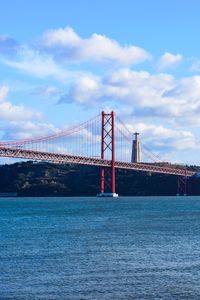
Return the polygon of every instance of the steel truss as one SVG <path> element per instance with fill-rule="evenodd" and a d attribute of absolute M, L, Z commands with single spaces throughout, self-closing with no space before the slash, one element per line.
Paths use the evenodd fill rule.
<path fill-rule="evenodd" d="M 3 157 L 19 158 L 24 159 L 28 159 L 40 161 L 46 161 L 54 163 L 65 164 L 70 164 L 89 165 L 103 167 L 112 167 L 112 160 L 109 160 L 98 158 L 79 156 L 70 155 L 66 154 L 48 153 L 48 152 L 28 150 L 12 148 L 0 147 L 0 156 Z M 132 170 L 156 173 L 160 173 L 188 177 L 195 175 L 195 172 L 179 168 L 174 165 L 168 166 L 158 166 L 153 164 L 137 163 L 128 163 L 119 161 L 115 161 L 115 168 Z"/>

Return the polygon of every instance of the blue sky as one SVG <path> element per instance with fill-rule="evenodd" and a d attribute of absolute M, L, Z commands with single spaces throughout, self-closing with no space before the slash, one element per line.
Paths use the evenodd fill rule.
<path fill-rule="evenodd" d="M 114 109 L 126 122 L 130 129 L 140 131 L 143 140 L 153 151 L 159 153 L 165 160 L 199 164 L 198 154 L 200 145 L 200 44 L 198 40 L 200 24 L 199 12 L 200 4 L 198 0 L 185 1 L 181 0 L 167 1 L 155 0 L 147 1 L 122 0 L 97 1 L 93 0 L 49 1 L 1 0 L 0 6 L 0 139 L 9 139 L 26 138 L 52 132 L 78 121 L 86 120 L 103 109 Z"/>

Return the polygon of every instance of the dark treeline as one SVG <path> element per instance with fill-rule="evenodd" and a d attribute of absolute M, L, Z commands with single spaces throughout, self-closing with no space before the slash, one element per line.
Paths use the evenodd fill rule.
<path fill-rule="evenodd" d="M 72 165 L 60 165 L 47 163 L 23 162 L 9 165 L 4 165 L 0 166 L 0 193 L 6 193 L 17 192 L 19 196 L 94 196 L 99 192 L 100 172 L 99 168 L 95 167 Z M 119 195 L 128 196 L 134 195 L 141 196 L 159 196 L 176 195 L 177 191 L 177 177 L 172 175 L 156 174 L 123 170 L 116 170 L 116 190 Z M 188 195 L 200 195 L 200 178 L 194 177 L 189 179 L 187 191 Z M 200 168 L 194 166 L 189 169 L 197 170 Z"/>

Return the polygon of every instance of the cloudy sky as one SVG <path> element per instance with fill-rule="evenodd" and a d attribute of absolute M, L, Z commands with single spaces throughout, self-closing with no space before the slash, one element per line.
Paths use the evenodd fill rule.
<path fill-rule="evenodd" d="M 200 8 L 200 0 L 150 0 L 103 0 L 99 1 L 95 0 L 39 0 L 30 1 L 20 0 L 0 0 L 0 140 L 24 138 L 51 133 L 77 122 L 86 120 L 104 109 L 109 110 L 113 109 L 131 129 L 139 131 L 143 142 L 153 151 L 157 153 L 166 161 L 200 164 L 199 154 L 200 148 L 200 44 L 198 40 L 200 24 L 199 12 Z"/>

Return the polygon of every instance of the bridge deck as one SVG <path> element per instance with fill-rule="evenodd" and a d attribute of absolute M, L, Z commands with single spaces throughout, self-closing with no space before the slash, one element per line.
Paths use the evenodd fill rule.
<path fill-rule="evenodd" d="M 75 164 L 85 165 L 102 166 L 107 167 L 111 166 L 111 160 L 103 160 L 99 158 L 87 157 L 64 154 L 49 153 L 47 152 L 18 149 L 12 148 L 0 147 L 0 157 L 9 157 L 16 158 L 29 159 L 64 164 L 70 163 Z M 114 166 L 117 168 L 134 170 L 138 171 L 142 171 L 156 173 L 160 173 L 181 176 L 187 175 L 189 177 L 194 176 L 195 172 L 187 170 L 183 168 L 178 168 L 172 165 L 170 166 L 159 166 L 155 164 L 135 163 L 131 163 L 116 161 Z"/>

